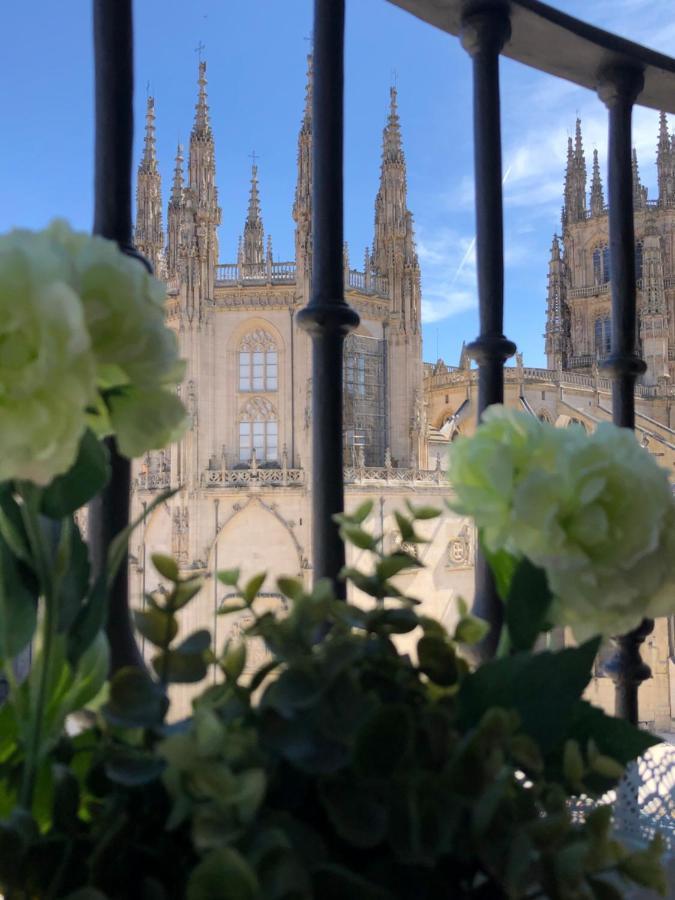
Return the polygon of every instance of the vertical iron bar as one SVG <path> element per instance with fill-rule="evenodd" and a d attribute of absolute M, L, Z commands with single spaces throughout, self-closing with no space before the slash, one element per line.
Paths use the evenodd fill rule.
<path fill-rule="evenodd" d="M 133 124 L 133 57 L 132 0 L 93 0 L 93 15 L 95 70 L 95 200 L 94 233 L 115 241 L 125 253 L 141 258 L 132 246 L 131 197 L 131 179 Z M 112 539 L 127 526 L 129 520 L 131 463 L 118 453 L 114 439 L 107 439 L 111 468 L 111 478 L 104 491 L 90 503 L 88 521 L 88 536 L 93 567 L 96 574 L 103 569 Z M 111 649 L 111 670 L 115 671 L 126 665 L 142 665 L 142 658 L 133 634 L 128 603 L 128 562 L 126 554 L 112 587 L 108 611 L 107 631 Z"/>
<path fill-rule="evenodd" d="M 610 271 L 612 337 L 611 354 L 603 364 L 612 378 L 612 405 L 613 423 L 634 430 L 635 419 L 634 394 L 636 378 L 646 370 L 645 362 L 636 354 L 636 309 L 635 255 L 631 141 L 631 125 L 632 107 L 643 86 L 643 73 L 632 68 L 616 66 L 600 72 L 598 94 L 609 110 L 608 181 L 609 205 Z M 645 619 L 638 628 L 627 634 L 612 639 L 616 650 L 604 669 L 615 681 L 615 714 L 637 725 L 638 719 L 638 686 L 651 675 L 650 667 L 641 659 L 640 646 L 653 628 L 653 621 Z"/>
<path fill-rule="evenodd" d="M 504 389 L 503 363 L 516 352 L 516 345 L 503 335 L 503 285 L 504 281 L 503 246 L 502 175 L 499 76 L 499 54 L 510 33 L 508 10 L 503 3 L 495 3 L 474 13 L 469 9 L 462 19 L 461 43 L 473 60 L 473 106 L 476 230 L 476 250 L 480 327 L 480 336 L 466 348 L 479 365 L 478 417 L 491 405 L 503 402 Z M 491 571 L 483 553 L 479 551 L 476 556 L 474 614 L 490 623 L 490 631 L 476 651 L 480 659 L 494 656 L 498 643 L 503 619 L 503 611 Z"/>
<path fill-rule="evenodd" d="M 339 596 L 344 596 L 344 586 L 336 578 L 345 561 L 344 548 L 332 516 L 344 509 L 343 462 L 343 345 L 345 335 L 359 324 L 359 316 L 344 301 L 343 236 L 343 101 L 344 79 L 344 0 L 314 0 L 313 63 L 314 79 L 312 103 L 312 233 L 311 284 L 309 303 L 296 315 L 297 324 L 310 333 L 312 340 L 312 524 L 314 580 L 326 577 L 333 581 Z"/>

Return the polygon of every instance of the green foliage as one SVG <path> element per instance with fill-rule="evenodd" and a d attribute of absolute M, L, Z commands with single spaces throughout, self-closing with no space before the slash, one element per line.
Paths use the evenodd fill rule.
<path fill-rule="evenodd" d="M 567 801 L 578 792 L 597 798 L 616 784 L 627 764 L 656 740 L 583 701 L 598 641 L 554 652 L 532 652 L 538 635 L 547 627 L 549 590 L 538 569 L 501 559 L 508 639 L 503 655 L 473 671 L 463 655 L 465 646 L 481 641 L 487 627 L 460 600 L 453 632 L 420 612 L 418 600 L 405 594 L 400 576 L 421 564 L 402 549 L 386 554 L 382 535 L 367 531 L 372 502 L 338 518 L 341 534 L 355 545 L 363 566 L 346 568 L 342 576 L 370 598 L 359 604 L 337 600 L 331 583 L 321 580 L 309 592 L 299 579 L 279 578 L 278 589 L 289 599 L 287 615 L 274 616 L 259 598 L 264 573 L 243 583 L 238 568 L 218 573 L 218 581 L 237 595 L 218 610 L 223 615 L 247 614 L 245 639 L 213 649 L 207 631 L 181 636 L 179 613 L 201 589 L 201 579 L 183 575 L 171 557 L 152 557 L 168 588 L 148 595 L 133 619 L 151 662 L 150 670 L 121 669 L 104 685 L 107 663 L 102 627 L 110 573 L 92 584 L 85 547 L 65 519 L 45 529 L 35 499 L 33 520 L 15 510 L 13 494 L 0 494 L 0 550 L 11 558 L 0 585 L 0 648 L 13 652 L 37 627 L 31 614 L 17 611 L 17 596 L 35 611 L 45 580 L 45 567 L 34 565 L 37 538 L 58 584 L 48 654 L 37 653 L 29 678 L 0 710 L 0 890 L 17 899 L 63 897 L 73 900 L 138 897 L 142 900 L 247 900 L 501 898 L 619 898 L 631 882 L 663 890 L 658 840 L 644 850 L 625 849 L 612 837 L 610 809 L 601 806 L 582 823 L 574 820 Z M 209 677 L 188 721 L 166 724 L 169 684 L 198 682 Z M 397 516 L 401 542 L 421 543 L 435 509 L 410 505 Z M 269 658 L 254 672 L 247 666 L 247 639 L 265 642 Z M 30 796 L 23 785 L 38 708 L 40 723 L 38 752 L 33 756 Z M 63 731 L 67 714 L 87 709 L 88 721 L 76 735 Z M 14 621 L 17 637 L 5 635 L 7 620 Z"/>

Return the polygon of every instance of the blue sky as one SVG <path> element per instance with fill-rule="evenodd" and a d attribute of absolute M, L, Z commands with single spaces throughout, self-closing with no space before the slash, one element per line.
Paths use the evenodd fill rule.
<path fill-rule="evenodd" d="M 435 31 L 383 0 L 347 0 L 345 227 L 353 266 L 361 269 L 364 247 L 372 241 L 373 204 L 378 182 L 381 137 L 392 79 L 396 78 L 408 170 L 409 205 L 414 214 L 423 281 L 424 357 L 456 363 L 462 341 L 477 336 L 474 239 L 470 61 L 455 39 Z M 296 138 L 303 105 L 307 43 L 311 28 L 311 0 L 136 0 L 136 162 L 140 153 L 147 82 L 156 100 L 158 148 L 166 204 L 177 140 L 188 141 L 196 95 L 197 43 L 204 42 L 223 220 L 220 232 L 221 261 L 233 261 L 246 210 L 252 149 L 257 153 L 264 223 L 278 260 L 293 257 L 292 201 L 295 182 Z M 0 27 L 6 36 L 0 79 L 0 232 L 14 226 L 41 227 L 57 214 L 86 229 L 90 227 L 92 204 L 93 100 L 90 5 L 86 0 L 28 0 L 0 4 Z M 506 332 L 525 353 L 526 364 L 542 366 L 547 264 L 552 234 L 558 227 L 567 139 L 578 113 L 582 118 L 588 166 L 594 145 L 599 151 L 604 176 L 606 113 L 593 94 L 506 60 L 502 64 L 506 240 Z M 668 53 L 675 43 L 671 0 L 560 0 L 557 7 Z M 642 178 L 654 196 L 657 113 L 637 109 L 633 122 Z"/>

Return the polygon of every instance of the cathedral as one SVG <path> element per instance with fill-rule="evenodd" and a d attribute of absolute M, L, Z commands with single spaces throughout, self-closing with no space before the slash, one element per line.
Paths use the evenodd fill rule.
<path fill-rule="evenodd" d="M 167 323 L 176 331 L 187 370 L 181 389 L 190 424 L 182 440 L 165 451 L 150 453 L 134 467 L 133 504 L 138 512 L 162 489 L 177 488 L 177 493 L 150 515 L 131 547 L 131 593 L 136 604 L 160 583 L 148 560 L 153 551 L 171 552 L 184 570 L 203 573 L 208 583 L 199 600 L 185 611 L 185 628 L 209 627 L 219 648 L 232 630 L 241 630 L 247 623 L 216 616 L 228 592 L 213 573 L 240 565 L 243 578 L 267 570 L 262 600 L 272 609 L 284 607 L 275 585 L 278 575 L 292 575 L 311 583 L 311 348 L 309 335 L 295 325 L 294 314 L 308 302 L 312 261 L 311 222 L 312 69 L 309 57 L 304 111 L 298 136 L 297 179 L 292 214 L 295 227 L 295 260 L 277 260 L 264 230 L 258 169 L 253 164 L 248 209 L 242 211 L 243 226 L 235 261 L 221 262 L 217 233 L 221 215 L 216 177 L 216 158 L 206 87 L 206 63 L 199 64 L 198 93 L 186 167 L 182 147 L 178 148 L 164 236 L 161 186 L 156 155 L 154 99 L 148 97 L 144 149 L 137 180 L 136 244 L 166 284 Z M 396 91 L 393 87 L 383 132 L 379 190 L 374 200 L 374 235 L 360 268 L 353 267 L 345 245 L 344 270 L 347 302 L 360 314 L 361 324 L 344 342 L 344 448 L 347 509 L 356 507 L 368 497 L 376 500 L 369 528 L 383 532 L 392 549 L 397 541 L 394 515 L 406 502 L 440 505 L 448 490 L 444 470 L 445 443 L 431 440 L 425 403 L 420 320 L 421 287 L 412 216 L 407 204 L 406 169 Z M 456 594 L 471 597 L 475 536 L 468 520 L 448 514 L 429 529 L 430 542 L 418 552 L 426 568 L 401 577 L 439 619 L 454 614 Z M 253 665 L 265 648 L 253 648 Z M 359 565 L 358 551 L 349 561 Z"/>
<path fill-rule="evenodd" d="M 186 166 L 182 147 L 178 147 L 164 234 L 162 194 L 156 154 L 154 99 L 148 98 L 143 156 L 138 169 L 135 243 L 167 286 L 166 321 L 176 332 L 188 369 L 181 389 L 190 424 L 181 442 L 136 462 L 133 484 L 133 508 L 139 513 L 159 491 L 171 487 L 178 492 L 154 510 L 132 540 L 130 574 L 133 604 L 161 584 L 149 560 L 153 551 L 172 553 L 184 571 L 204 574 L 207 584 L 198 601 L 184 611 L 183 628 L 207 627 L 214 634 L 216 647 L 247 626 L 247 619 L 217 616 L 229 590 L 214 577 L 216 571 L 240 566 L 243 578 L 266 570 L 261 602 L 271 609 L 284 610 L 275 579 L 286 574 L 311 582 L 311 356 L 309 336 L 294 324 L 294 313 L 308 302 L 312 261 L 311 228 L 312 65 L 309 56 L 305 102 L 298 135 L 297 178 L 292 214 L 295 228 L 295 259 L 278 261 L 273 255 L 271 237 L 264 232 L 258 168 L 253 164 L 249 199 L 235 261 L 221 263 L 218 242 L 220 212 L 204 61 L 199 64 L 198 92 Z M 475 428 L 477 372 L 463 351 L 458 366 L 422 363 L 420 271 L 406 189 L 406 167 L 395 87 L 383 131 L 379 189 L 374 200 L 374 235 L 360 268 L 353 267 L 345 244 L 344 266 L 346 301 L 360 313 L 361 325 L 345 340 L 343 393 L 346 508 L 354 508 L 367 498 L 376 501 L 367 527 L 382 533 L 390 550 L 398 544 L 394 513 L 410 501 L 444 508 L 442 518 L 422 524 L 428 544 L 405 548 L 417 554 L 425 567 L 400 576 L 402 589 L 423 601 L 425 611 L 449 624 L 455 618 L 458 597 L 472 598 L 476 537 L 471 521 L 447 511 L 446 459 L 452 439 Z M 610 385 L 601 368 L 609 349 L 610 315 L 607 213 L 597 157 L 594 153 L 589 200 L 581 126 L 577 123 L 576 140 L 569 144 L 561 235 L 553 238 L 549 270 L 546 331 L 547 370 L 526 368 L 520 355 L 506 371 L 506 402 L 562 427 L 576 422 L 588 430 L 611 418 Z M 637 438 L 669 468 L 675 463 L 674 398 L 670 382 L 675 366 L 675 143 L 662 116 L 658 149 L 659 199 L 650 202 L 634 165 L 640 351 L 649 367 L 637 388 Z M 675 635 L 664 620 L 647 640 L 645 654 L 655 676 L 641 688 L 641 714 L 655 727 L 670 731 L 675 713 Z M 590 697 L 611 707 L 612 686 L 605 677 L 596 678 Z M 349 564 L 368 566 L 365 552 L 349 548 Z M 249 647 L 250 666 L 264 659 L 264 646 Z M 189 691 L 176 701 L 185 713 Z"/>

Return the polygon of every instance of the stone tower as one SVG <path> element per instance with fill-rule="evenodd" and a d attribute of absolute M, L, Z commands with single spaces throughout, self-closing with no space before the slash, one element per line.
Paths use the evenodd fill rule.
<path fill-rule="evenodd" d="M 554 236 L 549 268 L 546 331 L 547 366 L 589 374 L 609 355 L 611 348 L 611 265 L 608 218 L 597 151 L 593 155 L 589 203 L 586 203 L 586 169 L 580 120 L 576 120 L 575 141 L 569 138 L 565 174 L 562 243 Z M 648 371 L 639 379 L 638 391 L 645 390 L 666 398 L 669 382 L 675 375 L 675 338 L 674 323 L 675 285 L 675 152 L 666 116 L 661 113 L 657 144 L 658 200 L 649 201 L 646 186 L 641 184 L 637 154 L 632 154 L 633 199 L 635 219 L 636 287 L 639 325 L 637 352 L 647 361 Z"/>
<path fill-rule="evenodd" d="M 424 427 L 424 408 L 421 393 L 420 271 L 415 245 L 412 215 L 407 206 L 406 164 L 402 144 L 396 87 L 390 88 L 390 110 L 383 133 L 380 183 L 375 202 L 375 222 L 372 254 L 367 262 L 373 278 L 382 280 L 391 305 L 387 335 L 387 355 L 389 370 L 388 420 L 389 426 L 388 443 L 393 459 L 406 464 L 425 464 L 419 439 Z"/>

